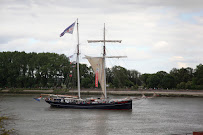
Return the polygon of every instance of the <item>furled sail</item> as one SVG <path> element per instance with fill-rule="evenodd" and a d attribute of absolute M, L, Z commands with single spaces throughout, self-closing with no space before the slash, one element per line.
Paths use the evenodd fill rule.
<path fill-rule="evenodd" d="M 105 80 L 104 69 L 105 71 L 104 66 L 104 58 L 102 57 L 91 57 L 87 56 L 84 58 L 87 58 L 92 67 L 94 72 L 96 73 L 97 71 L 98 75 L 98 79 L 102 89 L 103 96 L 104 98 L 105 92 Z"/>

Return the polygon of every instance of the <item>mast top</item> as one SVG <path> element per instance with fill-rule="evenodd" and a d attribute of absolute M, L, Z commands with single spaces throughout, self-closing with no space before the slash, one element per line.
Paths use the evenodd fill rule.
<path fill-rule="evenodd" d="M 106 54 L 106 50 L 105 43 L 108 42 L 115 42 L 113 43 L 117 42 L 120 43 L 123 41 L 121 40 L 106 40 L 105 30 L 106 32 L 105 27 L 105 22 L 104 24 L 104 35 L 103 40 L 87 40 L 89 44 L 90 43 L 103 42 L 104 43 L 103 48 L 103 58 Z"/>

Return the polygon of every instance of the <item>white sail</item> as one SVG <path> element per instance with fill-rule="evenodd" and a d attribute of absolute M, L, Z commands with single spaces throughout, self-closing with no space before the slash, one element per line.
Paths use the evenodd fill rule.
<path fill-rule="evenodd" d="M 105 97 L 105 77 L 104 70 L 105 72 L 104 65 L 104 58 L 102 57 L 91 57 L 87 56 L 84 58 L 87 58 L 93 69 L 93 70 L 95 73 L 98 72 L 98 79 L 102 89 L 102 96 Z"/>

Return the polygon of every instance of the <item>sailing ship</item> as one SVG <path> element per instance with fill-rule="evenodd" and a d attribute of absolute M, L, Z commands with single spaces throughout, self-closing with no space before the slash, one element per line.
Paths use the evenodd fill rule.
<path fill-rule="evenodd" d="M 51 94 L 44 100 L 48 103 L 53 107 L 63 108 L 82 109 L 113 109 L 124 110 L 122 109 L 128 110 L 132 109 L 132 100 L 131 98 L 117 99 L 111 99 L 107 97 L 106 86 L 106 74 L 105 70 L 106 62 L 105 63 L 106 58 L 121 58 L 125 56 L 112 56 L 110 57 L 106 56 L 106 42 L 117 42 L 121 43 L 121 40 L 106 40 L 105 37 L 105 23 L 104 26 L 104 39 L 102 40 L 88 40 L 88 43 L 98 42 L 102 42 L 104 43 L 103 48 L 103 56 L 101 57 L 93 57 L 87 56 L 84 58 L 88 59 L 89 63 L 90 63 L 101 86 L 102 92 L 102 97 L 100 98 L 90 98 L 82 99 L 80 95 L 80 84 L 79 65 L 79 54 L 80 56 L 79 49 L 79 37 L 78 22 L 78 18 L 77 21 L 77 42 L 78 40 L 77 49 L 77 68 L 78 88 L 78 96 L 62 95 L 57 95 Z M 73 23 L 72 25 L 65 30 L 70 33 L 69 29 L 73 26 L 74 27 Z M 63 36 L 64 34 L 65 33 L 60 34 Z"/>

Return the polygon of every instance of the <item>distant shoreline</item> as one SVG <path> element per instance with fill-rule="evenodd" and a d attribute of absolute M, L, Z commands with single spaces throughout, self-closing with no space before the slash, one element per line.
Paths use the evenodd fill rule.
<path fill-rule="evenodd" d="M 122 96 L 139 96 L 143 94 L 147 95 L 145 96 L 150 96 L 154 94 L 154 93 L 159 97 L 194 97 L 203 98 L 203 90 L 122 90 L 118 89 L 112 90 L 114 89 L 110 89 L 106 91 L 108 95 Z M 16 91 L 10 90 L 1 90 L 0 92 L 1 96 L 3 94 L 17 94 L 15 95 L 22 94 L 62 94 L 73 95 L 77 95 L 77 90 L 19 90 L 21 91 L 14 90 Z M 81 95 L 101 95 L 101 90 L 99 89 L 83 89 L 85 90 L 81 90 Z"/>

